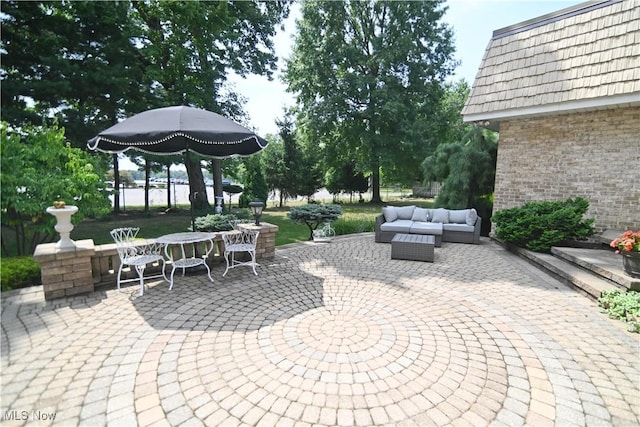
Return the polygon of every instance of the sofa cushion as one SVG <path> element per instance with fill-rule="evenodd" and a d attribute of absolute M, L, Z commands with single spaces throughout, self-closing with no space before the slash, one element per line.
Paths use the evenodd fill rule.
<path fill-rule="evenodd" d="M 404 207 L 400 207 L 396 208 L 398 217 L 398 219 L 403 220 L 411 220 L 415 207 L 416 206 L 406 206 Z"/>
<path fill-rule="evenodd" d="M 454 224 L 450 223 L 448 224 L 444 224 L 442 225 L 444 230 L 447 231 L 451 231 L 466 232 L 473 233 L 476 227 L 465 224 Z"/>
<path fill-rule="evenodd" d="M 449 223 L 462 224 L 466 224 L 467 218 L 467 216 L 470 210 L 468 209 L 465 209 L 461 210 L 450 210 L 449 213 Z"/>
<path fill-rule="evenodd" d="M 426 222 L 429 220 L 428 211 L 427 209 L 416 207 L 413 212 L 413 214 L 411 218 L 412 221 L 419 221 Z"/>
<path fill-rule="evenodd" d="M 469 211 L 467 215 L 466 222 L 467 225 L 473 226 L 475 225 L 478 218 L 478 216 L 477 211 L 473 208 L 471 209 L 469 209 Z"/>
<path fill-rule="evenodd" d="M 392 222 L 398 219 L 397 210 L 397 208 L 392 206 L 386 206 L 388 207 L 383 207 L 382 212 L 385 218 L 386 223 L 387 222 Z"/>
<path fill-rule="evenodd" d="M 398 233 L 409 233 L 411 229 L 412 224 L 415 224 L 410 220 L 397 220 L 395 221 L 382 223 L 379 230 L 388 232 L 389 231 Z"/>
<path fill-rule="evenodd" d="M 443 224 L 430 222 L 421 222 L 417 221 L 412 223 L 410 230 L 410 234 L 434 235 L 442 235 L 443 231 Z"/>
<path fill-rule="evenodd" d="M 444 224 L 449 223 L 449 210 L 441 208 L 440 208 L 433 210 L 433 217 L 431 218 L 431 222 Z"/>

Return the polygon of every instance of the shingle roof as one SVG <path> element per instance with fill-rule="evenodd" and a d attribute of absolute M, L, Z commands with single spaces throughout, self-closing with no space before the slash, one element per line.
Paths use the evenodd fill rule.
<path fill-rule="evenodd" d="M 640 104 L 640 0 L 608 0 L 588 2 L 512 26 L 495 31 L 487 48 L 468 99 L 462 112 L 465 121 L 498 120 L 502 118 L 546 114 L 558 111 L 570 111 L 622 104 Z"/>

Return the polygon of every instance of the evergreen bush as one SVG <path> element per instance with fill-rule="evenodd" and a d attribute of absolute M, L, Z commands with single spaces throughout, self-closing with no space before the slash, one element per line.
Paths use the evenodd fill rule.
<path fill-rule="evenodd" d="M 22 257 L 9 257 L 3 258 L 0 267 L 0 281 L 2 291 L 31 286 L 41 283 L 40 265 L 30 256 L 24 256 Z"/>
<path fill-rule="evenodd" d="M 325 205 L 321 204 L 308 204 L 306 205 L 292 207 L 287 216 L 295 222 L 306 224 L 310 230 L 310 235 L 309 240 L 313 240 L 313 231 L 317 229 L 322 224 L 326 222 L 334 222 L 342 213 L 342 207 L 334 204 Z"/>
<path fill-rule="evenodd" d="M 195 219 L 196 231 L 216 232 L 223 231 L 228 231 L 233 229 L 233 221 L 235 221 L 239 218 L 235 215 L 231 214 L 209 214 L 211 215 L 202 216 Z"/>
<path fill-rule="evenodd" d="M 588 208 L 589 204 L 587 200 L 579 197 L 558 201 L 538 201 L 525 203 L 522 207 L 506 209 L 495 212 L 492 219 L 496 226 L 496 235 L 499 239 L 536 252 L 549 252 L 552 246 L 558 245 L 561 241 L 585 238 L 593 234 L 593 219 L 582 219 Z"/>

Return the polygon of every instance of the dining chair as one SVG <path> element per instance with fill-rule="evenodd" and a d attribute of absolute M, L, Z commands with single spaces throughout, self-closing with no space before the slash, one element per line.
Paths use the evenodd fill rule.
<path fill-rule="evenodd" d="M 226 269 L 222 276 L 226 275 L 229 269 L 243 265 L 252 267 L 254 275 L 257 275 L 256 268 L 256 249 L 259 231 L 253 230 L 240 230 L 230 232 L 222 233 L 222 237 L 224 244 L 224 255 L 226 263 Z M 250 260 L 248 261 L 240 261 L 235 259 L 235 254 L 239 252 L 245 252 L 249 254 Z"/>
<path fill-rule="evenodd" d="M 110 233 L 116 244 L 117 250 L 120 260 L 120 264 L 117 275 L 117 289 L 120 290 L 120 284 L 135 281 L 139 281 L 140 285 L 140 295 L 142 296 L 144 292 L 144 279 L 158 278 L 162 277 L 165 281 L 169 282 L 165 274 L 165 263 L 162 251 L 164 245 L 157 243 L 150 243 L 135 239 L 140 229 L 139 227 L 125 227 L 111 230 Z M 154 275 L 144 276 L 145 267 L 149 264 L 157 263 L 161 266 L 162 273 Z M 122 280 L 121 277 L 124 266 L 128 266 L 135 269 L 139 278 L 135 278 Z"/>

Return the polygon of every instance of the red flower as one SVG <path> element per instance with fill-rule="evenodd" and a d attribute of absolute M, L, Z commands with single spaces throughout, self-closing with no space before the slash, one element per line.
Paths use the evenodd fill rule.
<path fill-rule="evenodd" d="M 619 253 L 620 251 L 629 252 L 640 252 L 640 231 L 633 232 L 632 230 L 627 230 L 611 242 L 610 245 L 613 248 L 617 248 L 616 253 Z"/>

